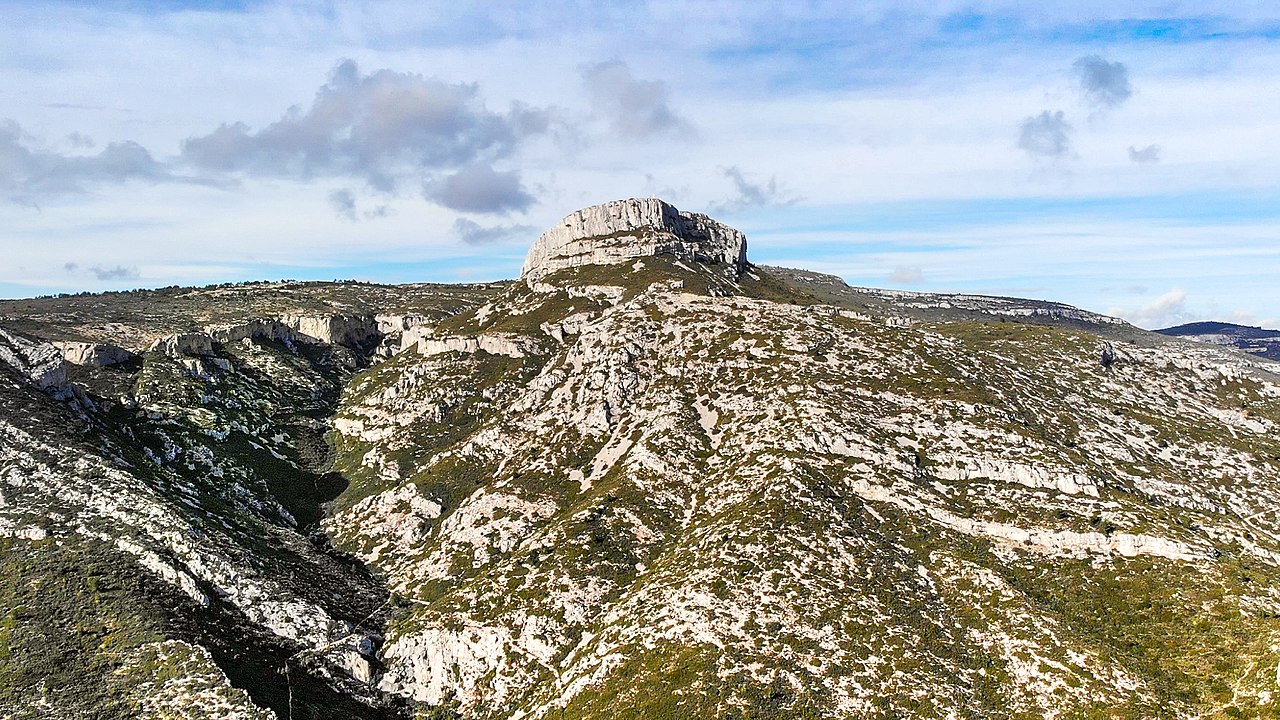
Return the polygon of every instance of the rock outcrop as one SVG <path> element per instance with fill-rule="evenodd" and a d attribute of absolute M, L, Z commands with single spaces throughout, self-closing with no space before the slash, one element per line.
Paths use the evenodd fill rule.
<path fill-rule="evenodd" d="M 427 356 L 455 352 L 473 354 L 481 351 L 494 355 L 502 355 L 519 358 L 530 354 L 535 348 L 534 343 L 517 335 L 503 334 L 485 334 L 470 336 L 435 336 L 429 328 L 415 328 L 404 333 L 401 342 L 400 351 L 416 349 L 419 354 Z"/>
<path fill-rule="evenodd" d="M 671 255 L 683 260 L 725 264 L 736 274 L 746 266 L 746 239 L 744 234 L 705 215 L 681 211 L 658 198 L 635 198 L 610 202 L 576 211 L 542 234 L 530 249 L 522 271 L 522 279 L 534 280 L 561 269 L 587 265 L 622 263 L 632 258 L 659 255 Z"/>
<path fill-rule="evenodd" d="M 119 346 L 101 343 L 66 341 L 61 341 L 52 343 L 62 354 L 66 362 L 77 365 L 95 367 L 104 367 L 124 363 L 137 357 L 134 353 Z"/>
<path fill-rule="evenodd" d="M 300 341 L 298 334 L 293 328 L 277 320 L 267 319 L 255 319 L 244 323 L 235 325 L 208 326 L 203 329 L 214 341 L 223 345 L 247 339 L 282 342 L 288 346 Z"/>
<path fill-rule="evenodd" d="M 420 314 L 409 313 L 411 314 L 379 314 L 374 318 L 378 331 L 384 335 L 390 335 L 407 331 L 430 322 L 430 318 Z"/>
<path fill-rule="evenodd" d="M 325 315 L 315 316 L 297 316 L 287 315 L 280 318 L 281 322 L 297 331 L 301 335 L 315 342 L 352 347 L 359 347 L 380 339 L 382 335 L 378 320 L 370 316 Z"/>
<path fill-rule="evenodd" d="M 212 355 L 214 351 L 213 338 L 205 333 L 180 333 L 160 338 L 151 343 L 147 350 L 174 356 L 205 356 Z"/>
<path fill-rule="evenodd" d="M 243 323 L 206 326 L 202 332 L 181 333 L 158 338 L 147 349 L 175 356 L 206 356 L 214 354 L 215 345 L 223 345 L 248 339 L 279 342 L 287 346 L 327 344 L 357 348 L 366 347 L 382 339 L 384 334 L 380 328 L 383 323 L 373 317 L 336 315 L 314 316 L 285 315 L 277 319 L 252 319 Z"/>
<path fill-rule="evenodd" d="M 30 339 L 10 333 L 0 327 L 0 363 L 7 364 L 41 390 L 58 391 L 65 389 L 67 381 L 65 362 L 61 352 L 51 344 Z"/>

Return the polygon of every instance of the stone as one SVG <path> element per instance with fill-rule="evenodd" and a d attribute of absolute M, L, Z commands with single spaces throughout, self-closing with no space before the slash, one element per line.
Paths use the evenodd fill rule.
<path fill-rule="evenodd" d="M 746 239 L 744 233 L 701 214 L 684 212 L 657 198 L 634 198 L 609 202 L 576 211 L 542 234 L 529 251 L 520 276 L 529 283 L 558 270 L 586 265 L 619 264 L 639 257 L 670 255 L 682 260 L 726 265 L 736 275 L 746 267 Z"/>

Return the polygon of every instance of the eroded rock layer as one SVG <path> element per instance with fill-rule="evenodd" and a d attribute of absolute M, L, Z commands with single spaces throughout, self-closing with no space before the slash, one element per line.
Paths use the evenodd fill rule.
<path fill-rule="evenodd" d="M 681 211 L 658 198 L 633 198 L 605 203 L 574 212 L 543 234 L 530 249 L 522 271 L 522 278 L 536 279 L 561 269 L 587 265 L 609 265 L 644 256 L 669 255 L 689 261 L 724 264 L 736 274 L 746 266 L 746 239 L 744 234 L 705 215 Z"/>

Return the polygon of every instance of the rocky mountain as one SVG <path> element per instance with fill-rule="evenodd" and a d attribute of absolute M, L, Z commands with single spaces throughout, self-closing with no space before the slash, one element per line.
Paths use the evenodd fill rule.
<path fill-rule="evenodd" d="M 463 286 L 273 283 L 0 302 L 0 718 L 376 718 L 1121 718 L 1274 717 L 1280 702 L 1280 377 L 1273 362 L 1227 348 L 1173 339 L 1053 302 L 851 288 L 832 276 L 749 264 L 741 232 L 650 198 L 611 203 L 575 212 L 536 241 L 518 282 Z"/>
<path fill-rule="evenodd" d="M 1160 334 L 1231 347 L 1272 360 L 1280 360 L 1280 330 L 1269 330 L 1258 327 L 1219 322 L 1196 322 L 1154 331 Z"/>

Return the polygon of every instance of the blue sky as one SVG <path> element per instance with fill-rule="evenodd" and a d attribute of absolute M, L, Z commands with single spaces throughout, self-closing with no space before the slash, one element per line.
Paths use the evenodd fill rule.
<path fill-rule="evenodd" d="M 836 272 L 854 285 L 1021 295 L 1067 302 L 1153 327 L 1206 318 L 1280 326 L 1280 75 L 1280 5 L 1270 2 L 1020 2 L 592 3 L 244 2 L 11 3 L 0 2 L 0 296 L 287 277 L 452 282 L 513 277 L 538 232 L 575 208 L 620 197 L 658 195 L 685 209 L 707 212 L 747 232 L 752 260 Z"/>

